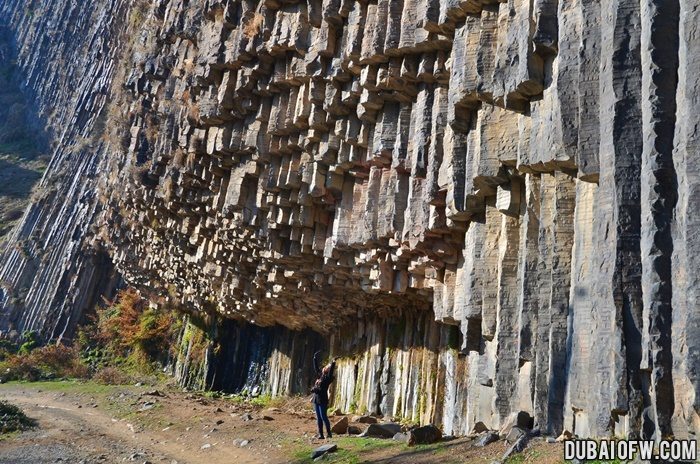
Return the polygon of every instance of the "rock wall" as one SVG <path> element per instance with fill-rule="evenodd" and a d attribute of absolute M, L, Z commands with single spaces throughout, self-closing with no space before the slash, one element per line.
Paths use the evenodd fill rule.
<path fill-rule="evenodd" d="M 175 376 L 185 387 L 255 395 L 300 395 L 308 397 L 316 375 L 313 369 L 313 353 L 321 351 L 325 359 L 339 357 L 335 380 L 331 386 L 331 406 L 350 413 L 376 414 L 407 422 L 439 424 L 445 434 L 465 435 L 469 433 L 467 417 L 467 359 L 459 355 L 459 332 L 457 327 L 438 323 L 429 311 L 413 312 L 409 311 L 390 318 L 369 317 L 359 320 L 329 338 L 310 330 L 294 331 L 281 326 L 261 327 L 228 319 L 199 319 L 191 317 L 180 338 L 180 348 L 174 367 Z"/>
<path fill-rule="evenodd" d="M 106 32 L 122 10 L 117 0 L 111 9 L 96 9 L 91 22 L 59 0 L 53 9 L 67 15 L 54 23 L 41 15 L 25 21 L 17 2 L 3 11 L 16 16 L 28 78 L 42 101 L 65 97 L 66 78 L 32 74 L 46 49 L 25 38 L 30 30 L 42 34 L 70 16 L 99 46 L 79 56 L 106 71 L 82 75 L 75 103 L 62 113 L 78 119 L 65 130 L 88 127 L 102 101 L 93 90 L 109 80 L 113 50 L 123 48 L 124 85 L 116 85 L 104 135 L 109 147 L 98 156 L 63 156 L 68 147 L 59 143 L 53 169 L 82 174 L 55 183 L 71 195 L 62 203 L 53 197 L 34 204 L 17 233 L 29 236 L 36 224 L 58 241 L 46 266 L 32 267 L 15 251 L 0 275 L 16 284 L 24 279 L 37 289 L 9 318 L 56 334 L 54 317 L 75 318 L 90 293 L 81 279 L 94 281 L 95 267 L 71 251 L 80 243 L 105 248 L 126 281 L 194 312 L 294 330 L 280 339 L 295 340 L 303 329 L 330 337 L 333 349 L 356 346 L 341 366 L 336 403 L 437 423 L 465 432 L 478 420 L 495 429 L 515 410 L 529 411 L 542 431 L 555 435 L 566 429 L 583 436 L 684 437 L 698 432 L 700 337 L 691 330 L 698 311 L 695 218 L 698 72 L 697 27 L 699 13 L 693 0 L 404 0 L 214 1 L 161 0 L 135 4 L 125 21 L 128 40 L 121 46 Z M 403 351 L 394 353 L 387 324 L 413 321 L 423 335 L 405 336 Z M 443 335 L 457 329 L 461 356 L 449 350 Z M 230 337 L 248 340 L 257 329 L 245 328 Z M 409 358 L 411 376 L 391 370 Z M 253 348 L 230 348 L 234 362 Z M 39 302 L 49 287 L 58 299 Z M 86 225 L 93 222 L 101 233 L 91 236 Z"/>

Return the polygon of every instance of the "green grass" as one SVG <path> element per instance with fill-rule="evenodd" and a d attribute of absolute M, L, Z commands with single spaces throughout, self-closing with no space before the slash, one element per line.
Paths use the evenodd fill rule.
<path fill-rule="evenodd" d="M 366 456 L 380 450 L 385 449 L 393 448 L 399 451 L 410 449 L 405 445 L 392 440 L 370 438 L 348 437 L 338 437 L 329 442 L 337 444 L 338 450 L 324 458 L 324 462 L 340 463 L 345 464 L 356 464 L 364 462 Z M 293 464 L 303 464 L 312 463 L 311 454 L 313 450 L 320 445 L 311 445 L 300 440 L 295 440 L 286 444 L 285 448 L 291 450 L 291 456 Z M 410 450 L 414 450 L 418 447 L 414 447 Z"/>
<path fill-rule="evenodd" d="M 0 391 L 7 386 L 9 388 L 20 385 L 37 390 L 61 392 L 69 391 L 72 393 L 95 394 L 96 395 L 113 393 L 115 390 L 124 388 L 124 386 L 106 385 L 101 384 L 91 381 L 87 381 L 72 379 L 63 379 L 61 380 L 52 380 L 31 382 L 27 381 L 11 381 L 0 385 Z"/>

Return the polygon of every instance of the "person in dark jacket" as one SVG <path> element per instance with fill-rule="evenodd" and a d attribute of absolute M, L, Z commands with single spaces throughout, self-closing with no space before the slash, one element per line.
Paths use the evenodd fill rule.
<path fill-rule="evenodd" d="M 319 434 L 318 435 L 319 439 L 324 439 L 323 424 L 325 423 L 328 438 L 332 438 L 330 422 L 328 418 L 327 411 L 329 403 L 328 389 L 330 384 L 334 379 L 334 374 L 336 362 L 335 358 L 332 362 L 321 369 L 319 361 L 320 352 L 316 352 L 313 359 L 315 371 L 317 375 L 317 379 L 312 389 L 312 402 L 314 403 L 317 420 Z"/>

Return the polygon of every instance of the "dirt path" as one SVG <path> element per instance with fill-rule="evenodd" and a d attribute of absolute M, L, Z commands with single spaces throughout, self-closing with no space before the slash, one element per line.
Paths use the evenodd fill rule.
<path fill-rule="evenodd" d="M 309 463 L 310 450 L 323 443 L 312 438 L 315 430 L 315 420 L 309 406 L 300 401 L 291 402 L 277 409 L 265 409 L 224 399 L 208 398 L 162 387 L 134 386 L 104 386 L 91 383 L 63 382 L 43 382 L 30 384 L 12 383 L 0 386 L 0 398 L 22 407 L 26 414 L 38 421 L 39 428 L 0 440 L 0 463 L 32 464 L 55 463 L 121 463 L 125 462 L 182 464 L 189 463 Z M 350 463 L 370 462 L 387 463 L 446 463 L 453 462 L 488 463 L 502 456 L 505 443 L 496 443 L 486 448 L 475 448 L 469 439 L 460 439 L 438 444 L 411 448 L 391 440 L 335 437 L 340 450 L 329 458 L 327 462 Z M 543 464 L 561 462 L 561 446 L 540 443 L 516 461 Z"/>
<path fill-rule="evenodd" d="M 225 428 L 224 423 L 235 421 L 229 413 L 212 411 L 207 420 L 196 414 L 197 406 L 189 406 L 186 414 L 178 410 L 182 405 L 182 398 L 147 396 L 134 387 L 97 387 L 95 391 L 88 388 L 44 390 L 36 384 L 13 384 L 0 386 L 0 397 L 22 407 L 27 415 L 38 421 L 39 428 L 0 442 L 0 463 L 111 462 L 194 463 L 203 462 L 268 463 L 287 462 L 279 452 L 261 447 L 242 447 L 226 439 L 228 434 L 219 432 L 224 428 L 235 429 L 231 426 Z M 203 414 L 207 410 L 199 404 Z"/>

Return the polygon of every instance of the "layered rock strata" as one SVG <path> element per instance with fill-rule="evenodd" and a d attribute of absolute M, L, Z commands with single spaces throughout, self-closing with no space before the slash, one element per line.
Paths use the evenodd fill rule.
<path fill-rule="evenodd" d="M 698 93 L 697 7 L 692 0 L 506 0 L 246 1 L 161 0 L 132 8 L 123 67 L 128 77 L 112 96 L 117 112 L 108 125 L 109 155 L 99 156 L 101 179 L 80 179 L 76 185 L 104 196 L 96 222 L 103 232 L 90 243 L 106 248 L 127 281 L 191 311 L 299 331 L 309 329 L 331 338 L 332 352 L 344 356 L 335 402 L 349 409 L 361 382 L 369 382 L 353 405 L 422 421 L 437 421 L 460 434 L 479 421 L 496 430 L 514 410 L 530 411 L 542 432 L 557 435 L 565 428 L 581 436 L 683 437 L 698 431 L 697 335 L 692 330 L 696 312 L 694 195 L 697 136 L 694 106 Z M 392 373 L 390 330 L 376 320 L 410 321 L 440 335 L 459 330 L 459 357 L 440 336 L 429 343 L 407 336 L 402 356 L 425 356 L 411 382 L 375 381 Z M 430 392 L 425 404 L 441 404 L 429 412 L 397 391 Z M 455 384 L 444 381 L 449 364 Z M 59 155 L 54 168 L 67 165 Z"/>

